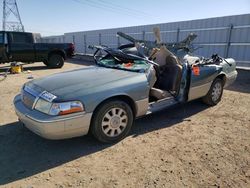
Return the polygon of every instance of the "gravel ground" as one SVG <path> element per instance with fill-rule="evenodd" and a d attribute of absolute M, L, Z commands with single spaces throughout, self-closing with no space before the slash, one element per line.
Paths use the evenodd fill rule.
<path fill-rule="evenodd" d="M 78 68 L 83 66 L 79 61 L 71 60 L 61 69 L 47 69 L 40 63 L 25 66 L 26 72 L 18 75 L 9 75 L 5 80 L 0 82 L 0 183 L 0 187 L 108 187 L 232 187 L 250 187 L 250 71 L 240 71 L 238 79 L 233 86 L 225 90 L 222 100 L 217 106 L 209 108 L 198 100 L 184 105 L 179 105 L 163 111 L 139 119 L 135 122 L 130 135 L 120 142 L 112 145 L 98 143 L 92 136 L 87 136 L 59 141 L 46 140 L 37 136 L 19 124 L 13 108 L 12 100 L 19 91 L 23 83 L 27 82 L 30 75 L 36 78 L 71 69 Z M 0 65 L 1 69 L 7 65 Z M 84 66 L 89 64 L 84 62 Z M 30 73 L 26 70 L 33 71 Z"/>

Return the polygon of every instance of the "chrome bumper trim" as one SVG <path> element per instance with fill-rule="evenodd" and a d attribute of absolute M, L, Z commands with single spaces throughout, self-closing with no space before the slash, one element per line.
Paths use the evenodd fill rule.
<path fill-rule="evenodd" d="M 83 113 L 83 114 L 76 115 L 68 117 L 58 119 L 48 120 L 39 120 L 28 115 L 25 115 L 25 116 L 34 121 L 40 123 L 50 123 L 64 121 L 73 119 L 82 117 L 87 113 Z"/>

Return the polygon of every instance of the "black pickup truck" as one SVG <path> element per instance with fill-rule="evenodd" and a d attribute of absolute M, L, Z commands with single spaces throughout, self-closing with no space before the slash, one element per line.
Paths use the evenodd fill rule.
<path fill-rule="evenodd" d="M 65 59 L 74 55 L 74 44 L 70 43 L 36 43 L 36 34 L 24 32 L 20 32 L 0 31 L 0 63 L 6 63 L 15 61 L 24 62 L 44 62 L 45 65 L 51 68 L 61 68 L 64 64 Z"/>

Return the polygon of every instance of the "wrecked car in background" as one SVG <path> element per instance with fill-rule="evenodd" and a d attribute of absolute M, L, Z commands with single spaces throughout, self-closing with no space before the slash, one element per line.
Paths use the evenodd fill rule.
<path fill-rule="evenodd" d="M 154 31 L 156 38 L 156 42 L 146 41 L 140 41 L 120 32 L 117 34 L 131 42 L 116 49 L 109 48 L 104 46 L 92 46 L 96 51 L 94 55 L 96 66 L 61 73 L 34 80 L 24 84 L 20 94 L 15 97 L 14 102 L 16 113 L 20 120 L 28 128 L 40 136 L 50 139 L 62 139 L 85 135 L 90 131 L 100 142 L 115 142 L 124 138 L 129 132 L 133 123 L 134 119 L 171 106 L 176 104 L 190 101 L 195 99 L 202 98 L 205 103 L 212 106 L 220 102 L 223 92 L 223 88 L 233 82 L 237 78 L 236 63 L 232 58 L 224 59 L 215 54 L 210 58 L 205 58 L 192 55 L 192 50 L 191 43 L 197 35 L 191 34 L 184 40 L 178 43 L 167 44 L 161 42 L 159 29 L 155 28 Z"/>

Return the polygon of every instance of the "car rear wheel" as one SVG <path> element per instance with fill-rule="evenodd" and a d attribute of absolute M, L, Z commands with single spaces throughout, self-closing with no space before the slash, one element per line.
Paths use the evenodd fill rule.
<path fill-rule="evenodd" d="M 219 103 L 221 99 L 223 92 L 223 81 L 221 79 L 217 78 L 216 78 L 212 84 L 209 91 L 205 97 L 203 97 L 203 102 L 211 106 L 213 106 Z"/>
<path fill-rule="evenodd" d="M 61 68 L 64 64 L 64 59 L 61 55 L 57 54 L 52 54 L 49 58 L 49 60 L 47 66 L 50 68 Z"/>
<path fill-rule="evenodd" d="M 132 126 L 134 117 L 133 118 L 133 113 L 131 107 L 126 103 L 122 101 L 118 100 L 113 100 L 115 101 L 109 101 L 100 106 L 96 111 L 93 118 L 91 126 L 91 131 L 94 136 L 100 141 L 102 142 L 109 143 L 116 142 L 123 139 L 129 132 Z"/>

